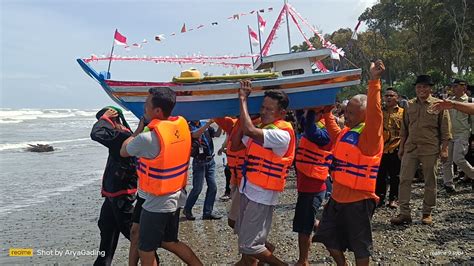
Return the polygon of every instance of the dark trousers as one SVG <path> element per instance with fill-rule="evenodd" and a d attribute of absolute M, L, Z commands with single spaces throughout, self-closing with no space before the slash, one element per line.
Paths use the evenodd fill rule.
<path fill-rule="evenodd" d="M 380 199 L 382 203 L 385 199 L 387 191 L 387 180 L 390 176 L 390 186 L 389 201 L 396 200 L 398 198 L 399 184 L 400 180 L 399 178 L 401 162 L 397 154 L 397 150 L 392 153 L 383 153 L 376 182 L 376 194 Z"/>
<path fill-rule="evenodd" d="M 231 190 L 230 186 L 231 174 L 232 174 L 230 169 L 228 165 L 225 165 L 224 172 L 226 180 L 225 190 L 225 194 L 228 195 L 230 195 Z"/>
<path fill-rule="evenodd" d="M 133 204 L 135 197 L 130 195 L 112 198 L 105 198 L 104 202 L 102 206 L 98 222 L 101 238 L 99 250 L 99 255 L 93 265 L 111 265 L 112 261 L 117 245 L 120 233 L 122 233 L 126 238 L 130 240 L 130 231 L 132 222 Z M 105 256 L 101 256 L 101 253 L 105 253 Z"/>

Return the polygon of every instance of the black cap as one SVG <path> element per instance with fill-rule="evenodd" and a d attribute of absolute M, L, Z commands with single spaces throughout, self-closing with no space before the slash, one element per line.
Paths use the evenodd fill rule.
<path fill-rule="evenodd" d="M 421 75 L 417 76 L 416 82 L 412 85 L 420 84 L 424 84 L 428 85 L 433 86 L 434 84 L 430 75 Z"/>
<path fill-rule="evenodd" d="M 465 80 L 454 78 L 452 81 L 451 85 L 467 85 L 467 82 Z"/>

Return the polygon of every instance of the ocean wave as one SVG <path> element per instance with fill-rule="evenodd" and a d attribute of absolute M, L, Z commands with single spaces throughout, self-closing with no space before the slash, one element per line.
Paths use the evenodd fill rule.
<path fill-rule="evenodd" d="M 0 119 L 0 124 L 14 124 L 24 122 L 24 120 L 18 120 L 6 118 L 7 119 Z"/>
<path fill-rule="evenodd" d="M 14 109 L 2 108 L 0 111 L 0 123 L 20 123 L 26 120 L 45 119 L 52 119 L 72 117 L 94 117 L 98 110 L 90 110 L 68 109 Z"/>
<path fill-rule="evenodd" d="M 60 143 L 77 142 L 81 141 L 90 140 L 90 138 L 79 138 L 77 139 L 64 140 L 50 141 L 32 141 L 16 143 L 8 143 L 0 144 L 0 151 L 7 150 L 24 149 L 30 146 L 27 144 L 55 144 Z"/>

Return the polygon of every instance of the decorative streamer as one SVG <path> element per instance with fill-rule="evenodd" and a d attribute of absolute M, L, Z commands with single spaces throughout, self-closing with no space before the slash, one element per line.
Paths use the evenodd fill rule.
<path fill-rule="evenodd" d="M 296 20 L 296 19 L 292 13 L 290 11 L 289 13 L 292 19 L 297 27 L 297 28 L 304 38 L 310 50 L 314 50 L 315 49 L 314 47 L 302 30 L 300 26 Z"/>
<path fill-rule="evenodd" d="M 233 15 L 227 17 L 227 20 L 238 20 L 242 19 L 242 17 L 253 14 L 258 11 L 261 13 L 265 13 L 265 9 L 256 9 L 246 13 L 239 13 L 231 14 Z M 181 33 L 185 33 L 193 30 L 194 29 L 192 28 L 187 29 L 184 23 L 180 31 Z M 204 24 L 199 24 L 194 30 L 201 29 L 207 26 Z M 212 21 L 214 22 L 210 23 L 211 26 L 216 26 L 220 24 L 216 21 Z M 268 13 L 269 12 L 273 11 L 273 7 L 271 7 L 267 8 Z M 172 33 L 167 36 L 176 36 L 176 33 Z M 164 37 L 167 35 L 163 34 L 157 34 L 157 36 L 161 36 Z M 262 17 L 262 21 L 265 22 L 263 19 Z M 264 28 L 264 23 L 263 26 Z M 164 39 L 163 37 L 162 40 Z"/>
<path fill-rule="evenodd" d="M 226 67 L 243 68 L 252 68 L 252 64 L 238 63 L 234 63 L 222 61 L 216 61 L 219 60 L 232 60 L 246 58 L 253 58 L 258 56 L 256 55 L 227 56 L 203 56 L 181 57 L 152 57 L 146 56 L 140 57 L 136 56 L 132 57 L 126 56 L 116 56 L 108 57 L 104 56 L 98 57 L 94 54 L 89 58 L 82 59 L 87 63 L 102 61 L 145 61 L 159 63 L 167 63 L 190 64 L 196 64 L 217 65 Z"/>
<path fill-rule="evenodd" d="M 268 54 L 269 50 L 269 49 L 275 38 L 276 31 L 277 31 L 281 24 L 286 6 L 284 6 L 280 12 L 280 13 L 264 45 L 262 49 L 262 55 L 264 56 Z"/>
<path fill-rule="evenodd" d="M 302 17 L 291 5 L 287 3 L 286 5 L 288 9 L 289 12 L 294 14 L 306 25 L 312 30 L 315 35 L 317 35 L 321 42 L 323 47 L 330 49 L 332 52 L 337 54 L 341 56 L 345 56 L 345 52 L 340 48 L 333 44 L 329 41 L 326 41 L 323 35 L 321 34 Z"/>

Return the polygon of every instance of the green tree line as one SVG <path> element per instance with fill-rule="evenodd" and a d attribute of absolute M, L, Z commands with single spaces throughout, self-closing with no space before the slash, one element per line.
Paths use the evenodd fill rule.
<path fill-rule="evenodd" d="M 397 88 L 400 94 L 411 97 L 415 95 L 413 83 L 417 75 L 424 74 L 430 74 L 436 84 L 435 89 L 440 90 L 449 83 L 451 78 L 456 77 L 464 78 L 472 85 L 474 81 L 473 65 L 474 61 L 474 1 L 468 0 L 381 0 L 360 15 L 359 20 L 366 24 L 368 30 L 358 33 L 357 41 L 351 39 L 353 32 L 350 28 L 342 28 L 330 34 L 326 34 L 325 38 L 345 50 L 346 56 L 336 63 L 339 69 L 346 69 L 359 67 L 363 70 L 362 85 L 344 89 L 340 94 L 339 98 L 346 98 L 365 91 L 367 81 L 369 61 L 379 58 L 385 61 L 386 71 L 383 77 L 384 87 L 391 86 Z M 307 50 L 309 46 L 305 43 L 291 47 L 293 51 Z M 315 36 L 309 39 L 316 48 L 321 48 L 320 40 Z M 335 63 L 326 58 L 325 65 L 330 66 Z"/>

